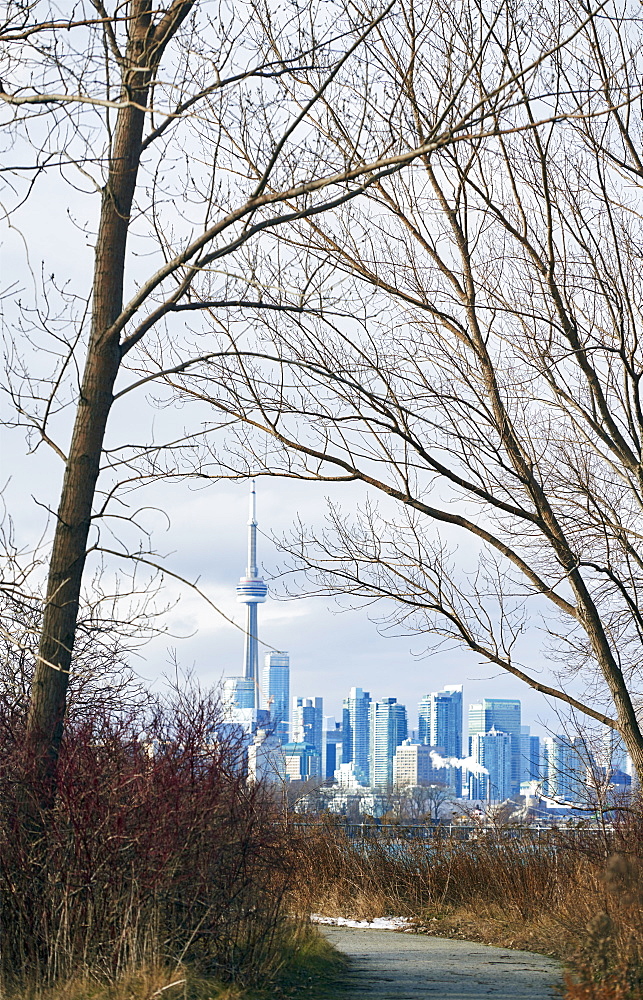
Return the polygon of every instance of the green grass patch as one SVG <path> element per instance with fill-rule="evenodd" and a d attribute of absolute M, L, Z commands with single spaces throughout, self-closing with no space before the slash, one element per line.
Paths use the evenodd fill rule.
<path fill-rule="evenodd" d="M 319 1000 L 336 997 L 342 985 L 348 959 L 334 948 L 323 936 L 317 928 L 304 923 L 298 929 L 284 950 L 283 963 L 271 992 L 272 996 L 280 996 L 286 998 L 307 996 Z"/>

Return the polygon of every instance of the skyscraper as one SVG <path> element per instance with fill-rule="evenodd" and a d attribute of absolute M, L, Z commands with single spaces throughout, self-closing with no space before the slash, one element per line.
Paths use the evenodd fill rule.
<path fill-rule="evenodd" d="M 567 801 L 585 804 L 591 796 L 587 779 L 593 767 L 594 761 L 592 752 L 583 738 L 564 735 L 556 735 L 542 739 L 544 790 L 545 794 L 560 801 Z"/>
<path fill-rule="evenodd" d="M 407 719 L 405 706 L 398 704 L 396 698 L 387 698 L 380 701 L 372 702 L 370 708 L 371 747 L 370 752 L 370 782 L 372 786 L 387 787 L 393 784 L 393 759 L 397 748 L 407 737 Z"/>
<path fill-rule="evenodd" d="M 469 798 L 504 802 L 511 794 L 512 741 L 509 734 L 498 731 L 493 726 L 488 733 L 474 733 L 471 737 L 471 755 L 475 763 L 486 769 L 487 773 L 469 772 Z"/>
<path fill-rule="evenodd" d="M 306 743 L 315 747 L 321 758 L 323 758 L 323 699 L 319 697 L 307 699 L 294 697 L 292 706 L 291 739 L 292 743 Z"/>
<path fill-rule="evenodd" d="M 418 737 L 420 744 L 429 746 L 431 743 L 431 695 L 427 694 L 421 698 L 418 708 Z"/>
<path fill-rule="evenodd" d="M 265 658 L 265 663 L 263 671 L 263 692 L 268 702 L 271 715 L 271 726 L 275 735 L 284 743 L 288 742 L 289 734 L 290 669 L 288 653 L 282 651 L 268 653 Z"/>
<path fill-rule="evenodd" d="M 484 734 L 489 733 L 491 729 L 508 734 L 511 738 L 511 794 L 518 794 L 520 789 L 521 771 L 521 749 L 520 745 L 521 725 L 521 704 L 519 700 L 513 699 L 484 699 L 481 703 L 469 705 L 469 752 L 472 753 L 472 737 L 479 733 Z"/>
<path fill-rule="evenodd" d="M 370 751 L 370 739 L 369 718 L 370 694 L 357 687 L 350 688 L 349 697 L 343 701 L 342 726 L 342 761 L 343 765 L 352 763 L 356 774 L 368 784 L 370 777 L 369 759 Z"/>
<path fill-rule="evenodd" d="M 258 573 L 256 551 L 256 493 L 253 479 L 250 495 L 250 507 L 248 525 L 248 557 L 245 577 L 241 578 L 236 590 L 238 602 L 246 604 L 247 608 L 243 676 L 245 680 L 253 682 L 252 708 L 256 707 L 258 699 L 256 693 L 258 678 L 258 628 L 257 605 L 266 601 L 268 587 Z"/>
<path fill-rule="evenodd" d="M 254 686 L 254 682 L 243 677 L 226 677 L 223 681 L 223 702 L 226 715 L 229 716 L 232 711 L 239 709 L 253 709 L 255 705 Z"/>
<path fill-rule="evenodd" d="M 521 732 L 519 740 L 520 744 L 520 779 L 521 783 L 541 779 L 540 742 L 540 737 L 530 735 L 530 726 L 521 726 Z"/>
<path fill-rule="evenodd" d="M 439 748 L 443 756 L 460 758 L 462 754 L 463 704 L 463 690 L 462 685 L 446 685 L 443 690 L 431 693 L 428 697 L 429 701 L 429 713 L 428 742 L 430 746 Z"/>
<path fill-rule="evenodd" d="M 336 770 L 340 767 L 342 761 L 342 750 L 343 736 L 341 723 L 336 723 L 334 715 L 324 718 L 324 749 L 323 776 L 328 779 L 333 779 Z"/>

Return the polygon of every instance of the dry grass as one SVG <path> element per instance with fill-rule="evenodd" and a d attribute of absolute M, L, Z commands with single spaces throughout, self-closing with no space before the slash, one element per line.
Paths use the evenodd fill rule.
<path fill-rule="evenodd" d="M 489 837 L 463 843 L 444 837 L 429 842 L 386 837 L 350 841 L 338 826 L 323 823 L 307 833 L 304 851 L 296 858 L 300 871 L 295 904 L 303 911 L 366 919 L 393 914 L 414 917 L 418 931 L 534 951 L 562 959 L 569 967 L 568 1000 L 643 1000 L 643 820 L 637 816 L 615 833 L 611 844 L 599 842 L 594 836 L 566 838 L 564 833 L 552 835 L 548 842 L 536 846 L 529 840 Z"/>
<path fill-rule="evenodd" d="M 148 966 L 133 973 L 126 973 L 111 983 L 80 975 L 48 987 L 40 985 L 22 986 L 16 990 L 0 990 L 0 1000 L 289 1000 L 300 999 L 303 994 L 314 995 L 316 1000 L 331 999 L 336 995 L 336 986 L 345 968 L 345 960 L 316 929 L 306 922 L 290 921 L 275 950 L 273 968 L 266 971 L 266 986 L 244 986 L 222 982 L 218 979 L 200 974 L 188 965 L 165 968 Z"/>
<path fill-rule="evenodd" d="M 195 976 L 186 968 L 165 969 L 148 967 L 122 976 L 114 983 L 99 982 L 86 976 L 79 976 L 47 988 L 41 986 L 21 987 L 18 993 L 11 991 L 2 993 L 3 1000 L 242 1000 L 243 994 L 239 988 L 219 983 L 213 980 Z"/>

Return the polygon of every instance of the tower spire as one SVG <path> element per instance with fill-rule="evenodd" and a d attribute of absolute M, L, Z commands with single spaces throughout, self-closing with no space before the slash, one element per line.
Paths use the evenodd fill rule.
<path fill-rule="evenodd" d="M 249 503 L 248 538 L 248 562 L 246 570 L 246 577 L 252 579 L 257 578 L 256 551 L 256 531 L 257 527 L 256 512 L 256 498 L 255 481 L 252 479 Z"/>
<path fill-rule="evenodd" d="M 257 604 L 265 602 L 268 589 L 266 584 L 257 571 L 256 536 L 257 528 L 255 483 L 252 479 L 249 502 L 248 539 L 248 557 L 245 577 L 241 578 L 236 589 L 237 601 L 247 606 L 243 677 L 253 683 L 253 707 L 256 707 L 256 694 L 258 678 L 258 627 Z"/>

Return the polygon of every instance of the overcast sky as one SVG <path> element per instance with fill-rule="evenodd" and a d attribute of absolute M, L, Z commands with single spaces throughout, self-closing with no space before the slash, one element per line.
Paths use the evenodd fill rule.
<path fill-rule="evenodd" d="M 446 684 L 463 684 L 465 705 L 484 697 L 519 697 L 523 703 L 523 722 L 542 734 L 544 722 L 556 729 L 556 717 L 544 698 L 504 673 L 500 675 L 473 655 L 455 650 L 423 655 L 427 644 L 423 637 L 393 637 L 381 635 L 373 621 L 376 609 L 347 610 L 320 597 L 282 601 L 272 596 L 259 609 L 259 638 L 277 648 L 291 653 L 291 696 L 323 696 L 326 714 L 341 717 L 341 701 L 353 684 L 369 691 L 374 698 L 395 697 L 408 706 L 410 726 L 417 725 L 417 704 L 421 696 Z M 191 579 L 200 578 L 200 586 L 220 609 L 243 626 L 246 607 L 235 602 L 235 588 L 239 577 L 245 572 L 248 483 L 219 483 L 192 492 L 184 487 L 173 487 L 172 522 L 161 549 L 174 553 L 169 561 L 173 569 Z M 152 679 L 168 669 L 168 648 L 172 643 L 183 666 L 192 667 L 203 681 L 215 683 L 223 674 L 240 674 L 243 660 L 243 635 L 194 594 L 183 589 L 179 604 L 168 616 L 172 633 L 190 637 L 178 640 L 158 639 L 142 651 L 145 658 L 139 668 Z M 259 562 L 267 579 L 283 560 L 266 534 L 286 530 L 296 515 L 313 524 L 322 523 L 328 486 L 262 479 L 258 481 Z M 344 485 L 339 496 L 346 511 L 360 494 Z M 535 633 L 532 663 L 540 662 Z"/>
<path fill-rule="evenodd" d="M 268 645 L 291 653 L 291 695 L 324 697 L 325 714 L 341 717 L 342 700 L 353 685 L 369 690 L 373 698 L 395 697 L 408 707 L 410 727 L 417 727 L 417 702 L 425 694 L 448 684 L 463 684 L 465 705 L 485 697 L 521 698 L 524 722 L 542 735 L 545 725 L 557 729 L 556 715 L 545 699 L 508 675 L 501 674 L 471 654 L 452 649 L 425 655 L 427 643 L 422 637 L 393 637 L 380 634 L 374 622 L 378 609 L 347 610 L 325 598 L 278 599 L 278 583 L 259 612 L 259 635 Z M 224 481 L 206 484 L 158 484 L 131 497 L 132 506 L 148 505 L 145 523 L 154 530 L 155 545 L 170 570 L 198 584 L 211 601 L 240 626 L 244 625 L 245 607 L 236 603 L 235 586 L 245 571 L 249 483 Z M 146 679 L 155 682 L 170 670 L 173 649 L 182 667 L 194 669 L 201 682 L 215 685 L 223 675 L 241 673 L 243 658 L 243 632 L 221 617 L 197 593 L 168 579 L 166 589 L 168 599 L 179 598 L 166 618 L 171 635 L 159 637 L 141 649 L 133 664 Z M 263 479 L 257 480 L 260 566 L 267 580 L 284 563 L 269 536 L 287 531 L 297 515 L 308 524 L 321 525 L 326 507 L 325 496 L 330 495 L 348 512 L 364 498 L 363 488 L 357 484 L 334 485 Z M 6 502 L 14 520 L 17 538 L 24 547 L 34 543 L 47 520 L 46 505 L 55 507 L 61 482 L 62 464 L 44 448 L 27 457 L 20 432 L 4 433 L 2 449 Z M 531 631 L 532 664 L 541 664 L 538 633 L 535 627 Z"/>

